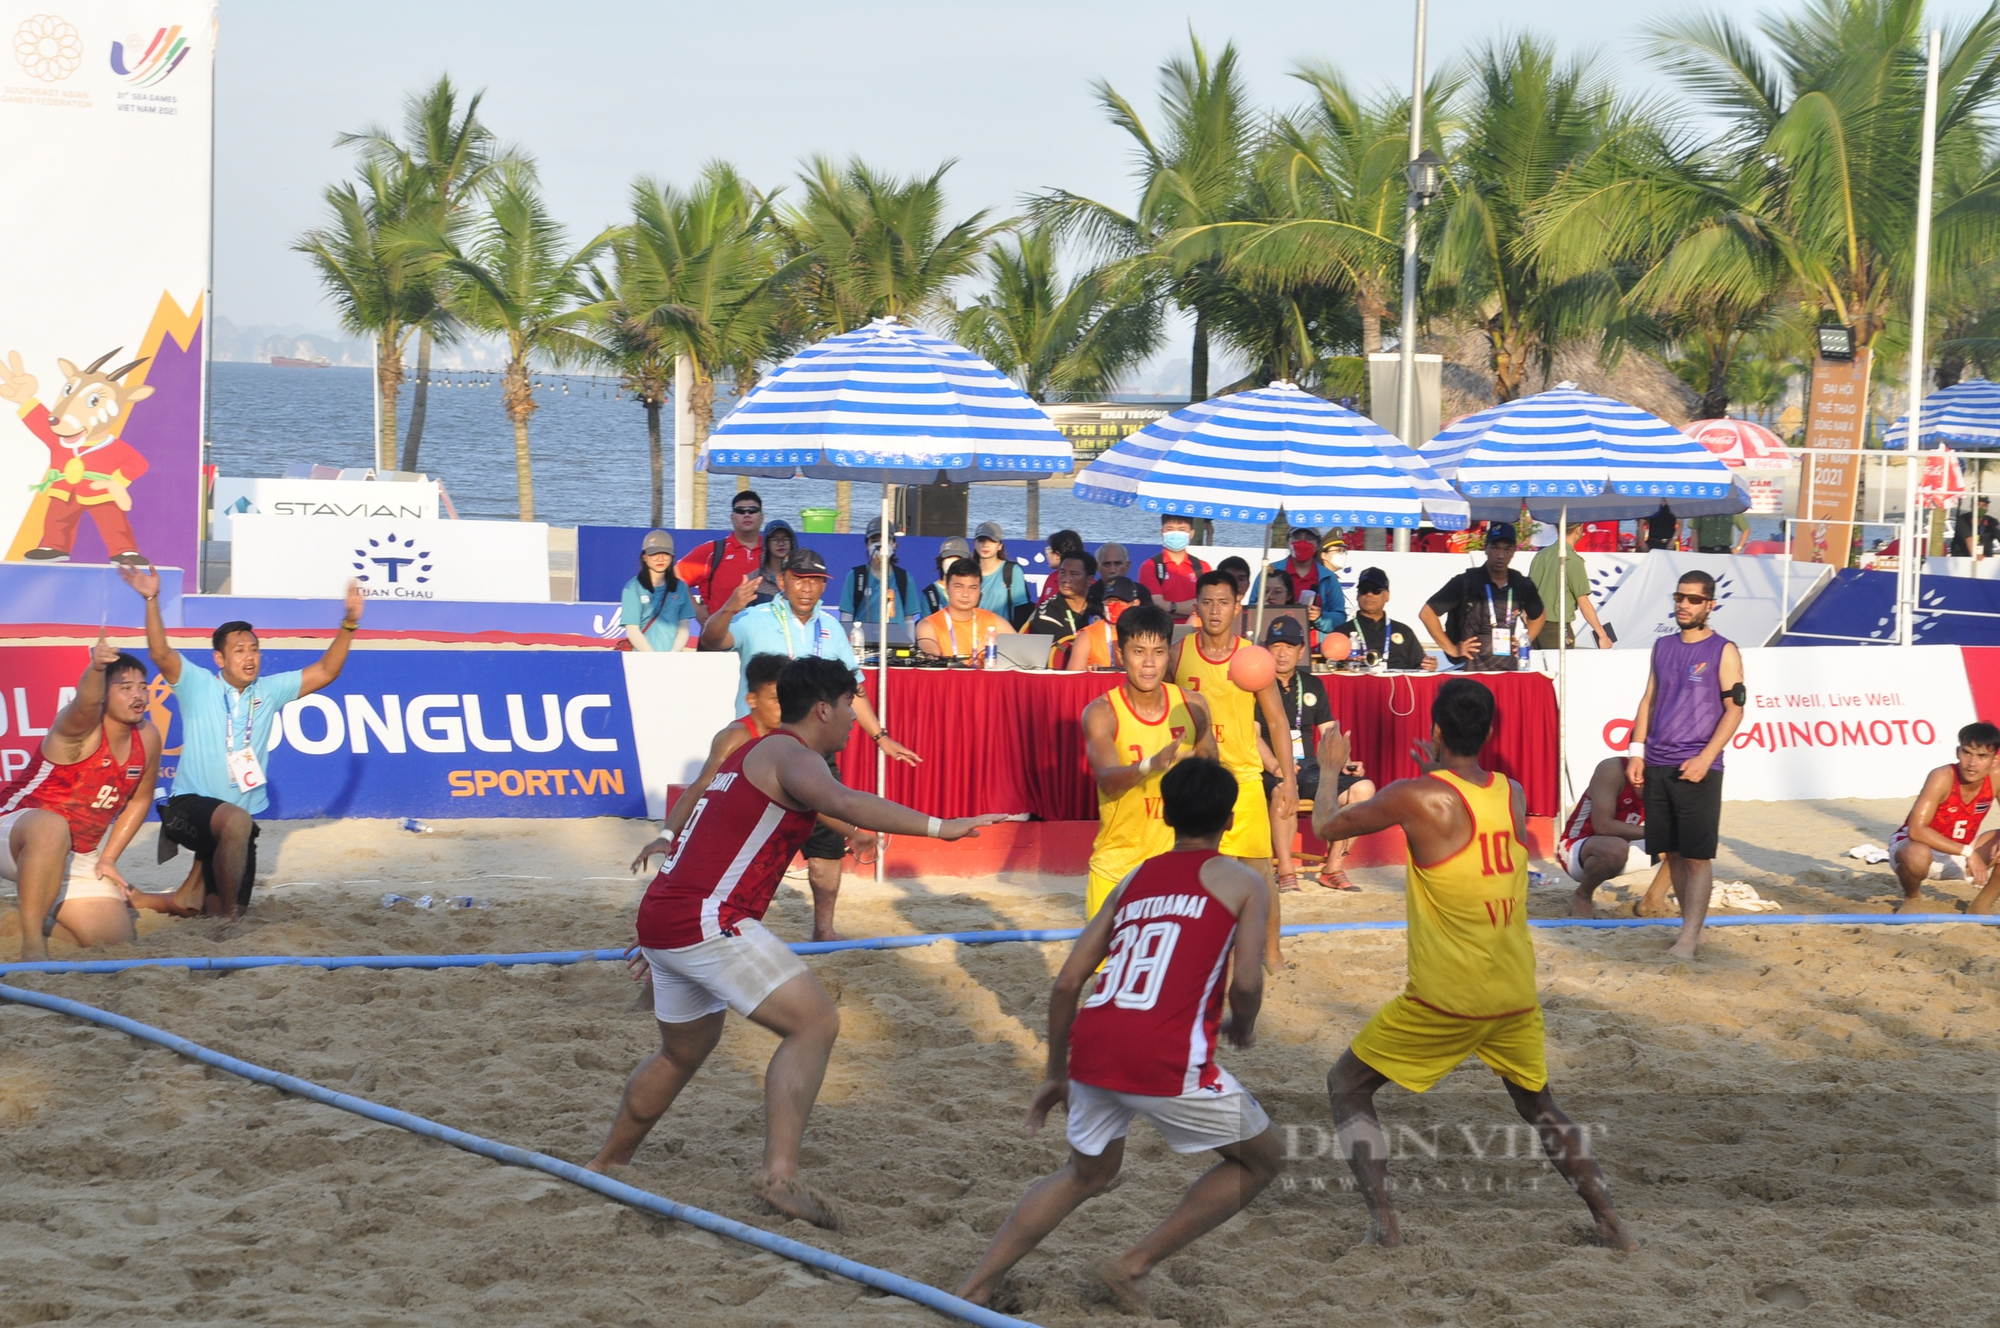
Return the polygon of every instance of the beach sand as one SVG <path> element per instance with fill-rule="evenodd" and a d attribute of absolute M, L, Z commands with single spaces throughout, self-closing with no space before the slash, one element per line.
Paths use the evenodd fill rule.
<path fill-rule="evenodd" d="M 1473 1061 L 1425 1097 L 1384 1090 L 1409 1244 L 1396 1252 L 1357 1248 L 1365 1215 L 1325 1145 L 1324 1071 L 1371 1011 L 1401 986 L 1405 944 L 1394 931 L 1293 938 L 1291 969 L 1269 982 L 1258 1045 L 1223 1059 L 1290 1134 L 1292 1167 L 1248 1212 L 1156 1273 L 1155 1312 L 1186 1325 L 1261 1324 L 1878 1324 L 1891 1320 L 2000 1325 L 1995 1172 L 2000 929 L 1717 928 L 1694 966 L 1662 962 L 1670 930 L 1536 931 L 1553 1089 L 1591 1133 L 1625 1217 L 1647 1246 L 1629 1257 L 1593 1248 L 1584 1209 L 1533 1151 L 1492 1074 Z M 49 1321 L 725 1325 L 944 1322 L 921 1308 L 525 1172 L 267 1089 L 60 1015 L 10 1006 L 0 1010 L 0 1325 Z M 948 1289 L 964 1275 L 1023 1188 L 1062 1160 L 1061 1118 L 1030 1139 L 1020 1117 L 1040 1071 L 1048 984 L 1065 946 L 938 946 L 809 960 L 839 1002 L 844 1026 L 803 1154 L 809 1179 L 842 1205 L 842 1233 L 778 1220 L 746 1193 L 762 1147 L 761 1074 L 774 1040 L 734 1018 L 707 1067 L 621 1179 Z M 657 1041 L 620 964 L 422 972 L 265 970 L 215 975 L 160 970 L 8 980 L 115 1010 L 249 1060 L 497 1139 L 583 1162 L 597 1149 L 627 1072 Z M 483 821 L 416 836 L 381 822 L 271 824 L 263 842 L 265 888 L 240 924 L 146 918 L 134 954 L 433 953 L 581 948 L 622 944 L 639 887 L 623 866 L 649 832 L 635 822 Z M 1719 878 L 1746 881 L 1791 912 L 1887 911 L 1893 878 L 1836 856 L 1864 840 L 1883 844 L 1904 803 L 1726 804 Z M 1148 1229 L 1206 1161 L 1173 1155 L 1140 1124 L 1119 1187 L 1084 1208 L 1017 1269 L 997 1306 L 1049 1326 L 1113 1317 L 1088 1269 Z M 850 881 L 839 921 L 851 935 L 1076 924 L 1082 882 L 1008 878 L 920 885 Z M 1288 921 L 1401 917 L 1400 871 L 1372 869 L 1359 896 L 1313 889 L 1286 898 Z M 379 903 L 388 892 L 482 895 L 491 909 L 431 913 Z M 187 859 L 155 867 L 150 829 L 126 855 L 135 884 L 168 886 Z M 769 918 L 781 937 L 805 935 L 806 897 L 788 886 Z M 1534 893 L 1535 916 L 1566 912 L 1566 888 Z M 1933 897 L 1940 912 L 1972 892 L 1949 884 Z"/>

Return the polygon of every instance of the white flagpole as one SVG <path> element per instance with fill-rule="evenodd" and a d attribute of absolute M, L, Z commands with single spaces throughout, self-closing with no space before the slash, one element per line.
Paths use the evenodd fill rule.
<path fill-rule="evenodd" d="M 889 619 L 889 599 L 891 588 L 889 552 L 891 545 L 891 487 L 884 483 L 881 487 L 881 535 L 875 567 L 878 578 L 879 637 L 878 642 L 879 679 L 876 713 L 885 733 L 888 725 L 888 684 L 890 653 L 888 637 Z M 886 781 L 887 758 L 881 743 L 877 743 L 876 796 L 887 798 Z M 876 883 L 885 880 L 885 854 L 886 836 L 878 836 L 874 872 Z"/>
<path fill-rule="evenodd" d="M 1413 187 L 1406 202 L 1403 266 L 1403 294 L 1400 330 L 1397 435 L 1408 447 L 1419 448 L 1424 440 L 1416 439 L 1416 417 L 1415 344 L 1418 309 L 1418 199 Z M 1408 159 L 1414 163 L 1423 152 L 1423 126 L 1427 0 L 1416 0 L 1414 59 Z M 1409 527 L 1397 526 L 1392 537 L 1392 550 L 1398 553 L 1410 552 Z"/>
<path fill-rule="evenodd" d="M 1905 446 L 1905 507 L 1898 564 L 1897 640 L 1900 645 L 1912 645 L 1922 565 L 1917 542 L 1917 505 L 1921 460 L 1918 448 L 1924 392 L 1925 349 L 1936 126 L 1938 75 L 1941 51 L 1941 31 L 1934 29 L 1929 35 L 1916 228 L 1909 369 L 1910 401 Z"/>

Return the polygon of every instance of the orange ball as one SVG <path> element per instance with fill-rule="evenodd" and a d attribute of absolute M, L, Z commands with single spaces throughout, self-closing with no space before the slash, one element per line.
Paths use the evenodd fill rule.
<path fill-rule="evenodd" d="M 1351 638 L 1345 633 L 1329 632 L 1322 639 L 1322 656 L 1330 662 L 1346 661 L 1351 656 L 1353 648 Z"/>
<path fill-rule="evenodd" d="M 1256 692 L 1272 684 L 1275 678 L 1275 662 L 1268 649 L 1252 644 L 1247 644 L 1239 647 L 1232 657 L 1228 673 L 1231 682 L 1245 691 Z"/>

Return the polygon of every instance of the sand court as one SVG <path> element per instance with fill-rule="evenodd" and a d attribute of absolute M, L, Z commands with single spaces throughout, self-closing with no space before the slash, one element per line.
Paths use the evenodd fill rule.
<path fill-rule="evenodd" d="M 1985 926 L 1716 928 L 1695 966 L 1661 963 L 1671 929 L 1535 932 L 1554 1086 L 1599 1151 L 1622 1212 L 1648 1245 L 1631 1257 L 1594 1249 L 1584 1210 L 1530 1145 L 1491 1074 L 1473 1062 L 1424 1097 L 1384 1092 L 1408 1247 L 1357 1250 L 1365 1213 L 1330 1152 L 1323 1074 L 1358 1025 L 1403 982 L 1403 937 L 1393 932 L 1294 937 L 1291 970 L 1270 981 L 1257 1047 L 1223 1059 L 1290 1133 L 1290 1169 L 1246 1214 L 1160 1269 L 1155 1310 L 1181 1324 L 1466 1323 L 2000 1323 L 1995 1278 L 2000 933 Z M 920 1307 L 522 1171 L 252 1084 L 72 1018 L 7 1006 L 0 1062 L 0 1323 L 252 1318 L 284 1323 L 722 1324 L 945 1321 Z M 1060 1120 L 1031 1140 L 1019 1120 L 1039 1070 L 1048 983 L 1067 946 L 1014 944 L 839 953 L 808 960 L 839 1002 L 844 1029 L 806 1139 L 805 1174 L 840 1203 L 846 1228 L 835 1234 L 776 1219 L 747 1194 L 762 1144 L 761 1076 L 772 1038 L 733 1018 L 709 1067 L 619 1179 L 937 1286 L 956 1284 L 1025 1185 L 1061 1160 Z M 582 1162 L 596 1150 L 625 1074 L 657 1041 L 619 964 L 434 971 L 166 972 L 13 978 L 18 984 L 108 1008 L 254 1062 L 499 1140 Z M 443 953 L 591 948 L 622 940 L 640 887 L 622 872 L 642 828 L 626 822 L 463 822 L 420 837 L 372 822 L 274 825 L 266 838 L 269 888 L 242 923 L 154 921 L 125 955 Z M 1719 878 L 1745 880 L 1790 911 L 1883 911 L 1894 880 L 1832 856 L 1864 838 L 1882 842 L 1904 807 L 1729 804 Z M 1199 1167 L 1138 1126 L 1124 1177 L 1018 1267 L 995 1307 L 1050 1326 L 1111 1317 L 1087 1270 L 1150 1226 Z M 921 886 L 850 882 L 840 923 L 852 935 L 1075 925 L 1082 882 L 994 879 Z M 1290 921 L 1400 917 L 1399 872 L 1374 870 L 1361 896 L 1287 895 Z M 480 894 L 488 910 L 384 909 L 388 893 Z M 804 936 L 810 904 L 788 886 L 769 918 L 779 936 Z M 182 862 L 153 867 L 149 832 L 128 855 L 145 885 L 166 884 Z M 1546 888 L 1530 900 L 1537 917 L 1565 911 L 1568 891 Z"/>

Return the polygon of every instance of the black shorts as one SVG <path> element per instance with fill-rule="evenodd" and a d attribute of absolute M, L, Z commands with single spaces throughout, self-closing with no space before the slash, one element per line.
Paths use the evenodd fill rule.
<path fill-rule="evenodd" d="M 1670 851 L 1693 860 L 1713 860 L 1717 855 L 1723 770 L 1713 767 L 1698 784 L 1682 778 L 1676 765 L 1646 766 L 1643 793 L 1645 810 L 1646 852 L 1656 856 Z"/>
<path fill-rule="evenodd" d="M 203 867 L 205 895 L 218 894 L 212 856 L 218 844 L 213 832 L 212 823 L 215 811 L 224 804 L 222 800 L 198 795 L 175 795 L 159 804 L 162 836 L 191 850 Z M 242 879 L 239 885 L 236 908 L 248 908 L 256 879 L 257 841 L 262 829 L 253 820 Z"/>
<path fill-rule="evenodd" d="M 1319 791 L 1320 769 L 1316 760 L 1310 756 L 1296 766 L 1296 781 L 1299 797 L 1303 800 L 1316 800 Z M 1364 780 L 1366 776 L 1343 773 L 1337 777 L 1336 795 L 1343 794 L 1355 784 Z M 1276 788 L 1279 781 L 1277 776 L 1267 773 L 1262 777 L 1267 798 Z"/>
<path fill-rule="evenodd" d="M 839 860 L 847 853 L 848 841 L 844 835 L 817 822 L 813 831 L 801 848 L 802 856 L 808 859 Z M 829 757 L 827 761 L 830 772 L 838 782 L 839 771 L 834 759 Z"/>

